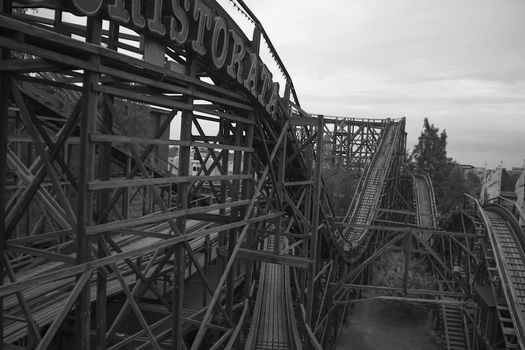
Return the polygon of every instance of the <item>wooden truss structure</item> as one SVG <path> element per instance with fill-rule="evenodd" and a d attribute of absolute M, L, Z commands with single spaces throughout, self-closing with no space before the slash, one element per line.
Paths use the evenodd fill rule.
<path fill-rule="evenodd" d="M 125 0 L 12 1 L 0 0 L 0 204 L 0 349 L 94 348 L 101 349 L 229 349 L 252 348 L 263 344 L 298 349 L 333 349 L 345 315 L 361 290 L 386 291 L 386 286 L 369 286 L 371 264 L 389 249 L 427 256 L 435 274 L 443 280 L 441 291 L 410 290 L 406 281 L 411 262 L 407 257 L 403 287 L 388 289 L 409 298 L 422 295 L 438 297 L 439 305 L 469 303 L 445 301 L 444 297 L 477 296 L 474 282 L 491 280 L 487 249 L 476 242 L 492 239 L 478 219 L 485 214 L 478 209 L 472 220 L 456 221 L 472 207 L 450 217 L 448 229 L 438 228 L 435 208 L 420 205 L 433 197 L 427 178 L 408 178 L 401 173 L 406 143 L 403 120 L 379 120 L 312 116 L 301 109 L 292 81 L 259 21 L 241 0 L 231 2 L 251 23 L 250 39 L 230 14 L 215 2 L 194 0 L 181 2 Z M 361 180 L 346 217 L 337 217 L 321 176 L 323 167 L 348 170 Z M 506 344 L 522 344 L 522 335 L 503 326 Z M 274 77 L 260 57 L 267 47 L 274 58 Z M 499 317 L 499 325 L 521 317 L 512 310 Z M 473 317 L 469 322 L 479 328 L 489 323 Z M 507 301 L 518 297 L 501 290 Z M 268 327 L 279 319 L 279 328 Z"/>

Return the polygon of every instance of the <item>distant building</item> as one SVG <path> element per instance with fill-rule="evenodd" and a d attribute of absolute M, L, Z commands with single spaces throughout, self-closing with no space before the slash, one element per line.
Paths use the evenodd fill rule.
<path fill-rule="evenodd" d="M 472 174 L 476 176 L 482 181 L 484 177 L 486 172 L 491 170 L 488 170 L 484 167 L 476 167 L 472 165 L 464 164 L 460 164 L 459 166 L 463 171 L 464 176 L 466 179 L 469 174 Z"/>
<path fill-rule="evenodd" d="M 190 148 L 190 175 L 195 176 L 205 176 L 204 170 L 201 171 L 202 166 L 201 161 L 199 157 L 194 148 Z M 177 170 L 179 166 L 180 151 L 178 146 L 173 146 L 175 147 L 170 147 L 169 152 L 168 161 L 170 164 L 169 171 L 171 171 L 172 175 L 178 175 Z M 228 159 L 228 164 L 227 171 L 228 175 L 233 173 L 233 152 L 230 152 Z M 206 175 L 217 176 L 222 175 L 218 167 L 214 166 L 210 173 Z M 209 157 L 206 161 L 205 168 L 209 169 L 213 166 L 214 162 L 213 157 Z M 208 149 L 205 147 L 198 148 L 200 153 L 201 157 L 205 158 L 208 153 Z M 216 152 L 217 158 L 221 152 Z"/>

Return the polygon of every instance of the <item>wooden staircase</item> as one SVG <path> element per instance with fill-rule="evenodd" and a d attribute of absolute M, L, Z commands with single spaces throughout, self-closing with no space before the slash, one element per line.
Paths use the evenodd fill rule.
<path fill-rule="evenodd" d="M 469 349 L 465 332 L 465 327 L 464 316 L 460 308 L 456 306 L 452 305 L 443 304 L 441 308 L 442 313 L 445 336 L 446 340 L 446 344 L 447 350 L 467 350 Z"/>

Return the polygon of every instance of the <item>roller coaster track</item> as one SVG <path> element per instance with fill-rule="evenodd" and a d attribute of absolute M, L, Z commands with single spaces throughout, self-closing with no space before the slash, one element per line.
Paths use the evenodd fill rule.
<path fill-rule="evenodd" d="M 368 168 L 362 177 L 359 183 L 352 203 L 343 221 L 345 223 L 350 225 L 340 234 L 333 236 L 335 247 L 348 259 L 353 260 L 358 259 L 366 248 L 369 238 L 367 226 L 372 224 L 376 213 L 376 209 L 380 205 L 386 182 L 388 176 L 394 159 L 394 155 L 398 152 L 398 146 L 404 127 L 404 121 L 392 122 L 386 126 L 381 137 L 379 146 Z"/>
<path fill-rule="evenodd" d="M 484 209 L 484 219 L 486 224 L 491 245 L 488 249 L 488 255 L 494 255 L 495 259 L 495 266 L 489 266 L 488 269 L 495 269 L 501 281 L 505 301 L 501 300 L 496 300 L 497 304 L 498 314 L 500 318 L 500 324 L 507 348 L 522 346 L 523 347 L 525 339 L 525 237 L 523 231 L 510 212 L 501 206 L 493 205 L 487 205 Z M 509 311 L 510 319 L 502 313 Z M 511 323 L 514 327 L 508 327 Z"/>
<path fill-rule="evenodd" d="M 275 350 L 293 349 L 297 350 L 302 349 L 301 343 L 294 314 L 291 287 L 290 271 L 289 267 L 271 263 L 261 263 L 260 271 L 259 284 L 250 328 L 245 345 L 244 349 L 264 350 L 277 349 Z M 267 250 L 274 250 L 274 239 L 270 238 L 265 245 Z"/>
<path fill-rule="evenodd" d="M 495 338 L 507 349 L 525 349 L 524 339 L 525 323 L 525 235 L 517 220 L 515 213 L 508 209 L 509 203 L 504 206 L 500 204 L 488 204 L 482 207 L 479 201 L 471 196 L 464 194 L 455 201 L 453 205 L 459 213 L 463 213 L 472 227 L 469 232 L 475 232 L 474 237 L 479 237 L 477 243 L 471 240 L 469 254 L 477 254 L 480 258 L 479 262 L 472 267 L 485 272 L 472 279 L 465 275 L 465 265 L 458 266 L 458 271 L 464 281 L 477 286 L 471 293 L 482 295 L 485 301 L 483 305 L 492 305 L 496 322 L 493 329 L 498 329 L 499 338 Z M 490 291 L 481 292 L 478 286 L 490 286 Z M 460 216 L 454 216 L 457 223 L 461 222 L 465 225 L 464 219 L 457 221 Z M 458 260 L 455 264 L 462 265 Z M 463 244 L 469 244 L 463 240 Z M 482 332 L 481 337 L 485 336 Z"/>
<path fill-rule="evenodd" d="M 435 200 L 432 184 L 428 175 L 413 175 L 413 188 L 414 198 L 417 216 L 417 225 L 420 227 L 433 229 L 437 227 L 437 223 L 435 218 L 437 214 L 437 210 Z M 427 233 L 422 234 L 424 239 L 428 241 L 431 235 Z"/>

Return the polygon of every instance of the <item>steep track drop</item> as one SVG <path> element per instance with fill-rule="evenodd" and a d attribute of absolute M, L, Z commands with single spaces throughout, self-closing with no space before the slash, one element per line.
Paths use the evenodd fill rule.
<path fill-rule="evenodd" d="M 376 214 L 376 209 L 381 202 L 382 197 L 387 179 L 404 130 L 404 120 L 396 122 L 392 122 L 385 127 L 379 146 L 367 170 L 361 179 L 356 191 L 357 195 L 349 209 L 343 221 L 348 226 L 343 231 L 341 235 L 337 233 L 332 236 L 337 250 L 348 260 L 354 261 L 359 258 L 366 248 L 369 238 L 369 234 L 367 226 L 372 223 Z"/>

